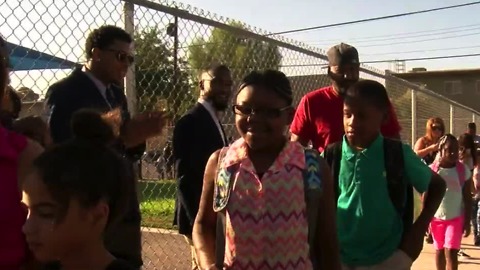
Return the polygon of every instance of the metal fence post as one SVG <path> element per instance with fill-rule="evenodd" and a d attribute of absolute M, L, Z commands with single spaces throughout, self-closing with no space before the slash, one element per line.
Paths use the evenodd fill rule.
<path fill-rule="evenodd" d="M 135 74 L 135 64 L 133 63 L 128 70 L 126 75 L 125 82 L 125 89 L 127 100 L 129 110 L 132 115 L 136 114 L 137 110 L 137 97 L 135 83 L 136 85 Z M 123 18 L 125 27 L 125 31 L 129 33 L 133 38 L 135 29 L 134 20 L 134 14 L 135 4 L 128 2 L 124 2 L 124 10 Z"/>
<path fill-rule="evenodd" d="M 416 140 L 417 136 L 417 103 L 416 96 L 417 98 L 416 91 L 413 89 L 411 89 L 411 134 L 411 144 L 412 146 L 415 145 Z"/>
<path fill-rule="evenodd" d="M 454 132 L 454 106 L 450 104 L 450 113 L 449 117 L 450 129 L 450 133 L 453 134 Z"/>

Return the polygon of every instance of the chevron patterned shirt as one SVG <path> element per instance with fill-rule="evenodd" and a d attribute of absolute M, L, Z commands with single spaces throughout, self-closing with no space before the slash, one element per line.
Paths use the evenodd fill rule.
<path fill-rule="evenodd" d="M 238 170 L 234 175 L 234 181 L 231 197 L 226 209 L 226 237 L 225 262 L 229 269 L 291 269 L 310 270 L 312 267 L 309 256 L 308 233 L 308 225 L 306 217 L 306 207 L 304 195 L 303 172 L 305 166 L 305 157 L 303 147 L 296 142 L 288 142 L 270 168 L 259 178 L 251 161 L 247 155 L 247 146 L 243 139 L 239 139 L 230 146 L 221 164 L 222 168 L 238 165 Z"/>

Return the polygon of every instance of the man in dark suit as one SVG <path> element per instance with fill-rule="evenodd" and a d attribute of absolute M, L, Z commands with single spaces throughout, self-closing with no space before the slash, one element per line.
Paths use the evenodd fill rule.
<path fill-rule="evenodd" d="M 232 85 L 233 85 L 231 75 L 229 68 L 224 65 L 213 65 L 202 70 L 199 78 L 200 98 L 194 107 L 189 111 L 176 123 L 173 135 L 173 153 L 175 161 L 178 185 L 174 225 L 178 225 L 179 233 L 185 236 L 192 249 L 192 269 L 198 269 L 196 263 L 195 252 L 192 242 L 192 230 L 195 218 L 198 211 L 203 182 L 203 177 L 206 164 L 211 154 L 217 150 L 227 145 L 227 138 L 218 117 L 219 113 L 225 111 L 228 106 L 231 95 Z"/>
<path fill-rule="evenodd" d="M 85 108 L 94 109 L 108 116 L 120 118 L 120 126 L 119 137 L 116 147 L 119 153 L 125 157 L 131 166 L 144 153 L 145 139 L 160 134 L 165 122 L 161 112 L 139 114 L 131 119 L 127 105 L 127 100 L 122 88 L 120 87 L 129 67 L 133 62 L 132 49 L 133 41 L 129 34 L 122 29 L 114 26 L 103 26 L 90 33 L 87 39 L 85 48 L 87 59 L 86 65 L 73 71 L 69 76 L 52 85 L 48 90 L 46 103 L 49 114 L 49 123 L 51 135 L 54 143 L 60 143 L 71 138 L 72 134 L 70 124 L 73 114 L 79 110 Z M 116 257 L 130 262 L 133 266 L 138 267 L 142 266 L 140 225 L 141 219 L 135 184 L 133 182 L 129 207 L 125 215 L 118 224 L 113 225 L 105 232 L 105 241 L 107 249 Z"/>

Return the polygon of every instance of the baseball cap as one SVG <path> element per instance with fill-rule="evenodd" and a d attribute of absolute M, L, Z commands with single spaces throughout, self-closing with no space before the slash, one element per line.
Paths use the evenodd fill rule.
<path fill-rule="evenodd" d="M 359 57 L 358 52 L 356 48 L 350 45 L 343 43 L 338 44 L 332 47 L 327 51 L 327 55 L 329 63 L 329 66 L 338 66 L 348 64 L 359 64 Z"/>

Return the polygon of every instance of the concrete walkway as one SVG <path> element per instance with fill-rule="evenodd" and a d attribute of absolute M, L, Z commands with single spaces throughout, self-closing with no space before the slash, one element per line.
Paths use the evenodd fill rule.
<path fill-rule="evenodd" d="M 474 238 L 470 237 L 463 240 L 462 248 L 464 252 L 471 256 L 471 258 L 459 257 L 459 270 L 480 270 L 480 248 L 473 245 L 473 239 Z M 435 263 L 435 252 L 433 245 L 425 244 L 422 253 L 413 265 L 412 270 L 436 270 Z"/>

